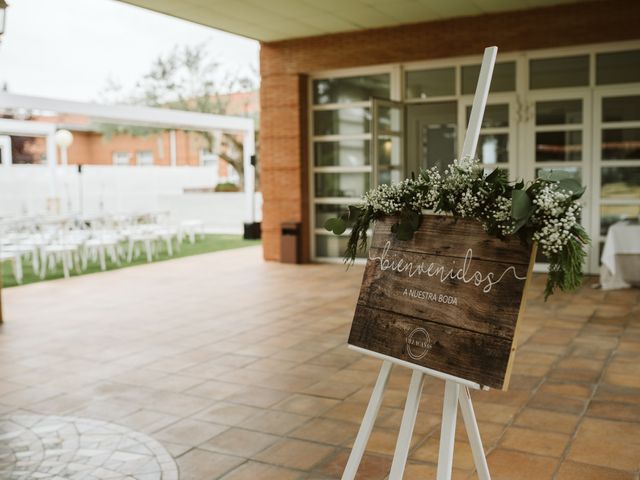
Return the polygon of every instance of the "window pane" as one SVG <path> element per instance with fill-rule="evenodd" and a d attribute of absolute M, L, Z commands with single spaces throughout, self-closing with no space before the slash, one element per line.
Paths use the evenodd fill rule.
<path fill-rule="evenodd" d="M 490 89 L 491 92 L 503 92 L 514 91 L 516 78 L 515 62 L 506 62 L 504 63 L 496 63 L 494 69 Z M 476 85 L 479 77 L 480 65 L 475 65 L 463 66 L 461 70 L 461 82 L 462 94 L 474 94 L 476 89 Z"/>
<path fill-rule="evenodd" d="M 602 118 L 603 122 L 611 122 L 634 121 L 640 120 L 640 96 L 625 96 L 623 97 L 611 97 L 602 99 Z"/>
<path fill-rule="evenodd" d="M 601 223 L 600 234 L 604 236 L 606 235 L 609 227 L 615 223 L 622 220 L 631 220 L 640 218 L 640 205 L 601 205 Z"/>
<path fill-rule="evenodd" d="M 640 128 L 631 128 L 627 129 L 602 129 L 602 160 L 625 160 L 640 159 Z"/>
<path fill-rule="evenodd" d="M 369 190 L 370 178 L 370 173 L 315 173 L 315 190 L 316 197 L 361 197 L 365 192 Z"/>
<path fill-rule="evenodd" d="M 401 129 L 401 117 L 402 111 L 396 107 L 378 106 L 378 126 L 379 132 L 399 132 Z"/>
<path fill-rule="evenodd" d="M 455 70 L 452 66 L 448 68 L 414 71 L 410 71 L 406 73 L 406 97 L 410 99 L 419 98 L 425 98 L 450 95 L 455 95 Z"/>
<path fill-rule="evenodd" d="M 589 55 L 543 59 L 534 59 L 530 61 L 530 88 L 535 89 L 565 87 L 578 86 L 585 86 L 589 84 Z"/>
<path fill-rule="evenodd" d="M 379 184 L 393 184 L 397 183 L 401 181 L 401 173 L 399 169 L 381 169 L 378 173 L 378 180 Z"/>
<path fill-rule="evenodd" d="M 564 167 L 562 168 L 536 168 L 536 172 L 535 174 L 536 178 L 540 176 L 541 172 L 546 172 L 548 173 L 553 172 L 557 172 L 559 171 L 567 173 L 569 177 L 574 179 L 581 183 L 582 182 L 581 175 L 581 167 Z"/>
<path fill-rule="evenodd" d="M 392 165 L 396 166 L 400 165 L 401 161 L 400 155 L 401 141 L 399 137 L 378 138 L 378 165 L 387 166 Z"/>
<path fill-rule="evenodd" d="M 582 157 L 582 131 L 560 131 L 556 132 L 536 132 L 536 160 L 541 162 L 548 161 L 580 161 Z"/>
<path fill-rule="evenodd" d="M 345 103 L 361 101 L 368 101 L 371 97 L 384 98 L 389 98 L 390 94 L 390 78 L 389 74 L 375 75 L 313 80 L 313 88 L 314 104 Z"/>
<path fill-rule="evenodd" d="M 535 108 L 536 112 L 536 125 L 571 124 L 582 124 L 582 100 L 562 100 L 560 101 L 552 101 L 536 102 Z"/>
<path fill-rule="evenodd" d="M 601 175 L 601 197 L 612 199 L 640 199 L 640 167 L 603 167 Z"/>
<path fill-rule="evenodd" d="M 347 205 L 325 204 L 319 204 L 315 206 L 315 224 L 316 228 L 323 228 L 325 223 L 328 219 L 337 217 L 346 212 L 347 210 Z"/>
<path fill-rule="evenodd" d="M 482 123 L 482 128 L 490 128 L 509 127 L 509 104 L 497 104 L 495 105 L 486 105 Z M 466 112 L 467 126 L 469 121 L 471 110 L 471 106 L 467 106 Z"/>
<path fill-rule="evenodd" d="M 346 250 L 348 240 L 348 236 L 341 236 L 339 237 L 331 235 L 315 235 L 316 243 L 316 256 L 321 257 L 333 257 L 342 258 Z M 356 254 L 357 258 L 366 258 L 367 252 L 362 253 L 359 249 Z"/>
<path fill-rule="evenodd" d="M 457 102 L 441 102 L 418 105 L 412 105 L 407 108 L 407 166 L 409 172 L 416 171 L 420 168 L 430 168 L 436 166 L 442 171 L 456 158 L 457 144 Z"/>
<path fill-rule="evenodd" d="M 507 163 L 509 159 L 508 150 L 508 134 L 482 134 L 479 138 L 477 153 L 479 158 L 483 164 L 490 165 L 498 163 Z"/>
<path fill-rule="evenodd" d="M 344 141 L 320 142 L 315 142 L 314 147 L 314 164 L 317 166 L 359 166 L 368 165 L 370 162 L 369 140 L 342 140 Z"/>
<path fill-rule="evenodd" d="M 601 85 L 620 83 L 640 82 L 640 50 L 630 51 L 606 53 L 601 53 L 596 56 L 596 84 Z"/>
<path fill-rule="evenodd" d="M 367 133 L 370 131 L 370 125 L 371 117 L 369 109 L 365 108 L 349 108 L 345 109 L 314 111 L 314 135 L 358 134 Z"/>

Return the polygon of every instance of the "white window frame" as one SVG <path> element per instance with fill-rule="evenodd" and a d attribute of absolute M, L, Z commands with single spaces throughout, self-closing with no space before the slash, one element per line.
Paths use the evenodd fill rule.
<path fill-rule="evenodd" d="M 141 151 L 136 151 L 136 165 L 139 166 L 143 167 L 154 166 L 155 162 L 155 159 L 153 155 L 153 151 L 151 150 L 139 150 Z M 151 162 L 150 163 L 146 163 L 141 161 L 143 156 L 146 156 L 148 153 L 151 160 Z"/>
<path fill-rule="evenodd" d="M 115 166 L 130 166 L 131 157 L 131 153 L 127 151 L 113 151 L 112 154 L 112 164 Z M 120 158 L 124 158 L 125 154 L 127 158 L 126 162 L 126 164 L 120 160 Z"/>

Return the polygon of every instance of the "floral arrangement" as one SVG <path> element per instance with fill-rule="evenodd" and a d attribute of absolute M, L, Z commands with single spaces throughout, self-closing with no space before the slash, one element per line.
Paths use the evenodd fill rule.
<path fill-rule="evenodd" d="M 550 263 L 550 267 L 544 295 L 546 300 L 557 288 L 564 291 L 577 289 L 581 284 L 583 263 L 586 255 L 585 246 L 591 241 L 579 222 L 581 207 L 579 200 L 585 190 L 577 181 L 560 171 L 546 173 L 526 185 L 524 181 L 510 182 L 504 170 L 496 169 L 487 175 L 477 160 L 456 161 L 442 174 L 435 167 L 394 185 L 382 185 L 365 193 L 360 204 L 351 207 L 341 216 L 326 220 L 325 228 L 337 235 L 342 235 L 350 226 L 351 230 L 345 256 L 345 262 L 351 264 L 355 259 L 358 249 L 367 250 L 367 233 L 372 223 L 384 216 L 398 216 L 392 232 L 398 240 L 410 240 L 420 225 L 423 211 L 428 210 L 434 213 L 450 214 L 458 218 L 474 218 L 480 221 L 485 231 L 500 238 L 516 235 L 529 246 L 536 241 Z"/>

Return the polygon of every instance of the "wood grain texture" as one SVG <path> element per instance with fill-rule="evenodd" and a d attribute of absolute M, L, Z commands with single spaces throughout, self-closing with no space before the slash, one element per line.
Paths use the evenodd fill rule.
<path fill-rule="evenodd" d="M 524 245 L 516 237 L 503 241 L 485 233 L 478 221 L 465 219 L 457 221 L 451 217 L 427 215 L 411 241 L 396 241 L 390 230 L 396 219 L 390 218 L 377 222 L 349 339 L 350 344 L 495 388 L 506 388 L 515 346 L 517 321 L 520 315 L 527 282 L 534 259 L 532 248 Z M 425 335 L 430 343 L 423 349 Z M 415 350 L 424 355 L 415 356 Z"/>

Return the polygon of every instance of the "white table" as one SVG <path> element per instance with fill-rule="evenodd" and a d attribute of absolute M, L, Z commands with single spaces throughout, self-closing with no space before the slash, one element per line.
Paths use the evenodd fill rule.
<path fill-rule="evenodd" d="M 600 282 L 604 290 L 628 288 L 632 285 L 640 286 L 640 224 L 634 224 L 623 222 L 618 222 L 610 227 L 608 231 L 601 257 Z"/>

